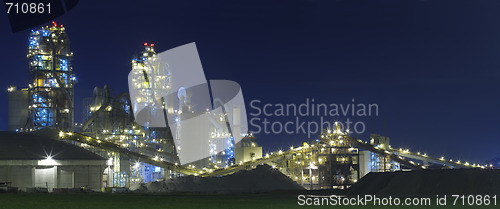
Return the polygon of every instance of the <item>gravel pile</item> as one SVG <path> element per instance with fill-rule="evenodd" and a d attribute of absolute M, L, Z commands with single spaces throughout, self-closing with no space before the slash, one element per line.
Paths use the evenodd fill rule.
<path fill-rule="evenodd" d="M 280 190 L 303 190 L 305 189 L 277 170 L 268 165 L 260 165 L 252 170 L 243 170 L 230 175 L 219 177 L 207 177 L 185 176 L 171 179 L 164 181 L 144 183 L 132 185 L 129 189 L 136 192 L 189 192 L 212 193 L 252 192 L 264 192 Z"/>
<path fill-rule="evenodd" d="M 471 194 L 500 194 L 500 170 L 470 169 L 447 169 L 443 170 L 425 170 L 402 172 L 370 173 L 364 177 L 356 184 L 351 187 L 348 191 L 349 194 L 369 194 L 392 195 L 443 195 L 462 194 L 466 195 Z"/>

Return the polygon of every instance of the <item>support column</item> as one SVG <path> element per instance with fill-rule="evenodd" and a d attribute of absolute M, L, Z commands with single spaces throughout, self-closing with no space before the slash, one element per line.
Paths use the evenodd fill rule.
<path fill-rule="evenodd" d="M 53 188 L 58 188 L 58 166 L 53 166 L 54 177 L 54 181 Z"/>

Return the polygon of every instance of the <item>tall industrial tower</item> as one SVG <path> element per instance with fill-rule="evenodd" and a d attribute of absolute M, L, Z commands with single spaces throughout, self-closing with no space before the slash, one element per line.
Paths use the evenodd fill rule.
<path fill-rule="evenodd" d="M 63 131 L 73 131 L 74 109 L 74 101 L 73 86 L 76 80 L 73 74 L 71 62 L 73 54 L 70 49 L 70 41 L 62 25 L 58 26 L 54 21 L 51 27 L 47 26 L 31 32 L 29 38 L 29 42 L 27 58 L 29 63 L 29 70 L 33 77 L 32 83 L 29 86 L 29 102 L 28 119 L 26 128 L 29 130 L 35 130 L 46 127 L 54 127 Z"/>

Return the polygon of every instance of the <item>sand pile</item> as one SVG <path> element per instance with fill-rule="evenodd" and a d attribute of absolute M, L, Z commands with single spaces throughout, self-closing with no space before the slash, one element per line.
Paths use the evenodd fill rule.
<path fill-rule="evenodd" d="M 364 177 L 356 184 L 351 187 L 348 191 L 349 194 L 369 194 L 392 195 L 420 195 L 467 194 L 500 194 L 500 170 L 468 169 L 455 169 L 451 170 L 425 170 L 405 172 L 370 173 Z"/>
<path fill-rule="evenodd" d="M 130 187 L 130 191 L 143 192 L 199 192 L 203 193 L 224 192 L 262 192 L 280 190 L 305 190 L 301 186 L 280 172 L 267 165 L 260 165 L 252 170 L 245 170 L 229 175 L 221 177 L 205 177 L 187 176 L 170 179 L 165 181 L 136 184 Z"/>

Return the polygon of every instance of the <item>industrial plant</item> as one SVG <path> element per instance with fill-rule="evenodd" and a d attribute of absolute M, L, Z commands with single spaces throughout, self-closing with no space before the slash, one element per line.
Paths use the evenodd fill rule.
<path fill-rule="evenodd" d="M 181 176 L 191 175 L 203 177 L 229 175 L 242 170 L 252 169 L 259 165 L 266 164 L 287 176 L 305 189 L 346 189 L 371 172 L 391 172 L 405 170 L 471 168 L 486 168 L 482 165 L 429 156 L 425 153 L 412 153 L 409 149 L 392 148 L 389 137 L 373 134 L 366 140 L 354 138 L 337 123 L 333 128 L 326 129 L 315 139 L 285 150 L 278 150 L 266 154 L 258 144 L 254 135 L 248 131 L 245 105 L 241 88 L 236 82 L 222 80 L 206 80 L 195 44 L 189 44 L 157 54 L 154 44 L 144 43 L 144 49 L 136 58 L 132 59 L 129 77 L 129 91 L 113 95 L 108 85 L 93 88 L 93 97 L 84 99 L 84 110 L 74 110 L 74 91 L 76 80 L 72 63 L 73 54 L 70 48 L 70 40 L 63 25 L 51 24 L 31 32 L 28 39 L 27 62 L 32 81 L 24 88 L 12 87 L 8 89 L 8 131 L 0 132 L 0 181 L 21 191 L 45 191 L 50 192 L 80 189 L 96 191 L 114 191 L 140 183 L 163 181 Z M 74 111 L 83 111 L 83 123 L 75 123 Z"/>

